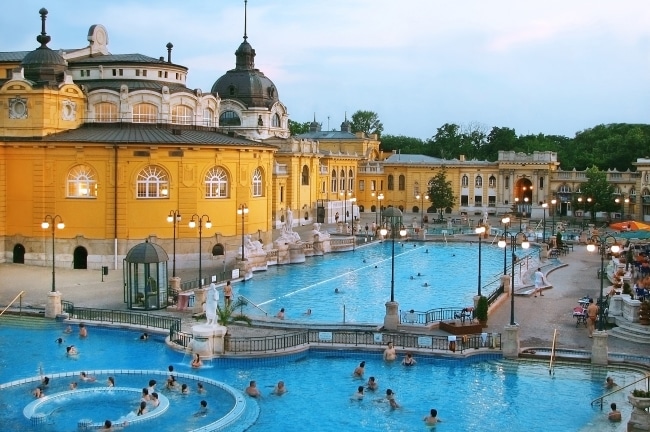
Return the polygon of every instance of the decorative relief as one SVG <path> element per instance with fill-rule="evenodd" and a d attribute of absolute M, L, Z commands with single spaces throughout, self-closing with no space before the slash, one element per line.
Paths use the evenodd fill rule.
<path fill-rule="evenodd" d="M 69 100 L 63 100 L 62 103 L 61 113 L 63 121 L 64 120 L 68 120 L 68 121 L 77 119 L 76 118 L 76 103 Z"/>
<path fill-rule="evenodd" d="M 25 119 L 28 117 L 28 113 L 27 100 L 17 96 L 17 97 L 9 99 L 9 119 Z"/>

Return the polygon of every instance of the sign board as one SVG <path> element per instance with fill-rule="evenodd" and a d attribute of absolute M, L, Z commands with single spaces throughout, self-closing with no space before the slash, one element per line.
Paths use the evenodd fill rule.
<path fill-rule="evenodd" d="M 333 338 L 333 336 L 332 332 L 320 332 L 319 331 L 318 336 L 319 341 L 326 342 L 332 342 Z"/>

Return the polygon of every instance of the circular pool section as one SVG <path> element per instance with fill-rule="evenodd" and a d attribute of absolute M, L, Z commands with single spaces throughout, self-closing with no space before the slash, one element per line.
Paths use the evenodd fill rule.
<path fill-rule="evenodd" d="M 165 389 L 163 384 L 170 372 L 147 370 L 95 370 L 86 372 L 97 377 L 97 381 L 92 383 L 81 382 L 76 390 L 69 390 L 67 386 L 79 376 L 80 371 L 46 375 L 50 378 L 50 384 L 45 390 L 45 396 L 30 402 L 23 409 L 23 415 L 33 427 L 44 427 L 49 431 L 53 426 L 58 430 L 78 429 L 80 430 L 101 428 L 108 418 L 115 426 L 127 422 L 130 430 L 160 430 L 164 428 L 207 431 L 230 430 L 236 425 L 235 429 L 244 430 L 254 423 L 260 413 L 256 401 L 244 397 L 241 392 L 221 382 L 187 373 L 174 373 L 179 386 L 184 382 L 190 389 L 190 395 L 185 395 L 176 390 Z M 148 407 L 149 411 L 139 417 L 135 413 L 142 397 L 142 388 L 146 387 L 150 378 L 160 382 L 161 389 L 156 389 L 160 403 L 156 408 Z M 28 392 L 41 383 L 40 375 L 0 385 L 0 389 L 7 398 L 15 392 L 19 395 Z M 110 375 L 119 383 L 123 383 L 128 386 L 112 387 L 103 386 Z M 199 404 L 202 399 L 208 401 L 208 413 L 199 413 Z M 197 382 L 201 382 L 207 394 L 197 394 Z"/>

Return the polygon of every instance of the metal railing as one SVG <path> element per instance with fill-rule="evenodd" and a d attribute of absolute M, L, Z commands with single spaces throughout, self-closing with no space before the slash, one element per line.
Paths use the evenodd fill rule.
<path fill-rule="evenodd" d="M 645 376 L 631 383 L 621 387 L 616 388 L 616 389 L 601 396 L 592 400 L 590 405 L 592 406 L 598 403 L 600 404 L 600 407 L 602 410 L 604 398 L 619 392 L 643 381 L 646 380 L 646 391 L 650 391 L 650 374 L 646 374 Z"/>
<path fill-rule="evenodd" d="M 181 327 L 181 319 L 179 318 L 140 312 L 133 311 L 113 310 L 91 308 L 79 307 L 75 307 L 73 303 L 66 301 L 62 301 L 62 310 L 72 318 L 85 321 L 136 325 L 150 328 L 163 329 L 171 332 L 175 330 L 179 331 Z"/>
<path fill-rule="evenodd" d="M 0 316 L 2 316 L 5 312 L 16 300 L 20 299 L 20 309 L 22 312 L 22 296 L 24 293 L 24 291 L 22 291 L 17 295 L 16 295 L 12 301 L 0 312 Z"/>

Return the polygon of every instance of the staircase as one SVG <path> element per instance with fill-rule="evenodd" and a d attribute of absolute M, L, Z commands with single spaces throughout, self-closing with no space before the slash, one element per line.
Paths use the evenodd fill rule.
<path fill-rule="evenodd" d="M 613 328 L 608 332 L 610 336 L 616 337 L 625 340 L 642 344 L 650 345 L 650 326 L 634 323 L 621 319 L 617 319 L 616 322 L 617 327 Z"/>

